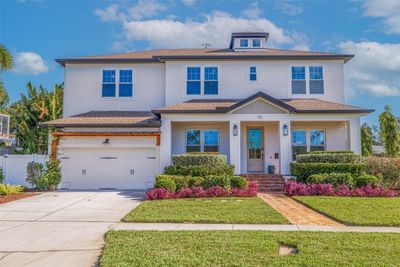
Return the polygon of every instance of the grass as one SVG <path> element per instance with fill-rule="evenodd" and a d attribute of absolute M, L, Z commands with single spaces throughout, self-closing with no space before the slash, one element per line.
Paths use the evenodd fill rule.
<path fill-rule="evenodd" d="M 311 208 L 328 216 L 347 225 L 379 226 L 400 226 L 400 197 L 390 198 L 373 198 L 351 197 L 333 197 L 311 196 L 296 196 L 295 199 L 303 203 Z"/>
<path fill-rule="evenodd" d="M 162 200 L 146 201 L 126 215 L 122 220 L 126 222 L 168 222 L 213 223 L 235 223 L 258 224 L 287 224 L 290 222 L 261 199 L 257 198 L 233 198 L 194 198 L 184 199 Z"/>
<path fill-rule="evenodd" d="M 278 232 L 256 231 L 110 231 L 106 237 L 105 249 L 100 260 L 100 266 L 221 266 L 369 266 L 398 266 L 400 255 L 400 234 L 376 233 L 348 233 L 310 232 Z M 282 256 L 278 255 L 278 248 L 280 244 L 295 245 L 299 250 L 299 254 Z"/>

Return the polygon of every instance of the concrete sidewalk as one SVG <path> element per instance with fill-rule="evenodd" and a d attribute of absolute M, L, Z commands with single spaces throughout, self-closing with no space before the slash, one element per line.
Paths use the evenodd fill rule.
<path fill-rule="evenodd" d="M 251 230 L 274 231 L 312 231 L 335 232 L 377 232 L 400 233 L 400 227 L 372 227 L 350 226 L 336 226 L 302 225 L 269 225 L 247 224 L 196 224 L 174 223 L 119 223 L 109 228 L 116 230 L 157 230 L 162 231 L 185 230 Z"/>

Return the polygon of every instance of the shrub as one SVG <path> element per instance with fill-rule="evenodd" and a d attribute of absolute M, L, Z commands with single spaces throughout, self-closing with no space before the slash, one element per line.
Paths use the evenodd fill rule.
<path fill-rule="evenodd" d="M 366 158 L 367 169 L 367 173 L 376 176 L 381 175 L 383 184 L 389 187 L 393 187 L 399 189 L 400 189 L 400 157 L 395 158 L 383 157 L 378 157 L 375 156 L 371 157 Z"/>
<path fill-rule="evenodd" d="M 316 183 L 320 183 L 331 184 L 334 186 L 342 185 L 346 185 L 350 187 L 354 187 L 354 181 L 353 176 L 349 173 L 324 173 L 322 174 L 318 174 L 310 175 L 307 179 L 307 183 L 309 184 Z"/>
<path fill-rule="evenodd" d="M 219 154 L 199 153 L 187 153 L 189 154 L 176 155 L 172 156 L 172 159 L 173 165 L 184 166 L 202 166 L 217 167 L 222 166 L 227 164 L 227 159 L 226 155 Z"/>
<path fill-rule="evenodd" d="M 147 192 L 146 191 L 146 195 L 148 200 L 165 199 L 169 199 L 174 197 L 174 193 L 171 192 L 164 188 L 155 188 L 151 190 Z"/>
<path fill-rule="evenodd" d="M 174 181 L 175 180 L 164 178 L 160 178 L 162 179 L 157 179 L 155 184 L 155 188 L 164 188 L 171 192 L 175 192 L 176 190 L 176 185 Z"/>
<path fill-rule="evenodd" d="M 314 151 L 307 153 L 310 154 L 354 154 L 354 151 L 348 150 L 338 150 L 336 151 Z"/>
<path fill-rule="evenodd" d="M 194 197 L 199 198 L 205 197 L 207 196 L 206 192 L 203 187 L 197 186 L 198 187 L 194 187 L 192 188 L 192 192 L 194 196 Z"/>
<path fill-rule="evenodd" d="M 314 174 L 327 173 L 349 173 L 355 176 L 358 176 L 365 173 L 366 168 L 366 164 L 362 163 L 302 163 L 294 162 L 290 164 L 291 174 L 297 177 L 298 181 L 302 182 L 306 181 L 309 176 Z"/>
<path fill-rule="evenodd" d="M 379 184 L 379 180 L 376 176 L 367 174 L 362 174 L 364 175 L 359 176 L 354 180 L 356 188 L 357 187 L 365 186 L 369 184 L 369 185 L 376 186 Z"/>
<path fill-rule="evenodd" d="M 210 175 L 226 175 L 233 176 L 234 172 L 234 166 L 232 165 L 224 165 L 216 167 L 206 166 L 190 166 L 170 165 L 172 166 L 167 166 L 164 170 L 164 174 L 172 175 L 193 176 L 197 176 L 204 177 Z"/>
<path fill-rule="evenodd" d="M 206 176 L 204 181 L 203 183 L 203 187 L 206 189 L 216 186 L 226 189 L 229 189 L 231 185 L 230 181 L 231 181 L 229 176 L 223 175 L 215 176 L 217 175 L 209 175 L 211 176 Z"/>
<path fill-rule="evenodd" d="M 38 162 L 34 162 L 32 161 L 33 162 L 29 162 L 27 166 L 27 175 L 26 182 L 28 182 L 33 187 L 37 187 L 37 182 L 43 174 L 44 168 L 43 164 Z"/>
<path fill-rule="evenodd" d="M 374 187 L 370 185 L 363 186 L 358 188 L 352 189 L 345 185 L 342 185 L 335 189 L 332 184 L 308 184 L 300 183 L 292 181 L 286 181 L 285 184 L 285 190 L 289 196 L 293 196 L 297 195 L 302 196 L 312 196 L 316 195 L 331 196 L 342 196 L 365 197 L 394 197 L 398 195 L 397 191 L 393 189 L 387 189 L 381 186 Z"/>
<path fill-rule="evenodd" d="M 253 182 L 248 183 L 247 187 L 244 189 L 232 188 L 230 196 L 241 197 L 253 197 L 257 196 L 258 191 L 258 187 L 257 183 L 253 181 Z"/>
<path fill-rule="evenodd" d="M 229 192 L 223 188 L 219 186 L 212 186 L 206 190 L 206 193 L 207 197 L 224 197 L 229 195 Z"/>
<path fill-rule="evenodd" d="M 191 187 L 189 188 L 195 187 L 202 186 L 205 180 L 203 177 L 195 176 L 193 177 L 189 176 L 188 183 L 188 187 Z"/>
<path fill-rule="evenodd" d="M 38 179 L 36 184 L 38 189 L 42 191 L 47 190 L 55 190 L 58 185 L 61 181 L 61 174 L 60 161 L 56 160 L 54 160 L 46 162 L 45 166 L 45 170 L 41 177 Z"/>
<path fill-rule="evenodd" d="M 324 174 L 313 174 L 308 177 L 306 181 L 308 185 L 309 184 L 320 183 L 324 183 L 326 178 Z"/>
<path fill-rule="evenodd" d="M 244 177 L 240 176 L 233 176 L 232 178 L 231 176 L 230 183 L 232 188 L 236 188 L 241 189 L 245 188 L 247 185 L 247 181 Z"/>
<path fill-rule="evenodd" d="M 187 176 L 171 175 L 170 175 L 161 174 L 156 176 L 156 184 L 158 180 L 165 180 L 163 179 L 172 180 L 175 184 L 175 191 L 177 191 L 182 188 L 185 187 L 189 187 L 189 178 L 191 178 Z"/>
<path fill-rule="evenodd" d="M 316 154 L 305 154 L 297 155 L 295 160 L 299 163 L 352 163 L 361 162 L 362 158 L 360 155 L 357 155 L 353 153 L 328 153 L 326 154 L 320 153 Z"/>
<path fill-rule="evenodd" d="M 9 195 L 18 193 L 23 191 L 23 187 L 20 185 L 1 184 L 0 184 L 0 195 Z"/>

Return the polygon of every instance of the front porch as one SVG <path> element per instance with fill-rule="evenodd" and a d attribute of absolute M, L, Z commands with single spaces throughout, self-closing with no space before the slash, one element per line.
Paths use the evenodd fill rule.
<path fill-rule="evenodd" d="M 316 150 L 351 150 L 360 153 L 359 117 L 345 119 L 332 116 L 318 117 L 309 115 L 301 117 L 287 114 L 277 115 L 240 115 L 241 119 L 235 114 L 222 116 L 214 114 L 207 115 L 193 114 L 189 119 L 182 115 L 167 119 L 163 118 L 161 130 L 161 165 L 161 169 L 171 164 L 171 155 L 180 154 L 188 152 L 217 152 L 227 155 L 229 163 L 235 165 L 235 173 L 244 175 L 248 177 L 256 177 L 274 182 L 273 176 L 265 175 L 271 171 L 270 165 L 274 167 L 274 174 L 290 175 L 290 164 L 298 153 Z"/>

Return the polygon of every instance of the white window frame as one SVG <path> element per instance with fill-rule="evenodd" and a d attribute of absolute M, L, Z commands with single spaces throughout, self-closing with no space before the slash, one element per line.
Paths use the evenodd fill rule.
<path fill-rule="evenodd" d="M 259 38 L 253 38 L 252 41 L 252 47 L 255 48 L 261 48 L 261 39 Z M 259 46 L 254 46 L 254 41 L 257 40 L 259 41 Z"/>
<path fill-rule="evenodd" d="M 132 68 L 103 68 L 105 69 L 101 69 L 101 82 L 100 99 L 103 100 L 117 100 L 121 101 L 126 100 L 131 100 L 134 98 L 135 94 L 135 86 L 134 69 Z M 119 90 L 120 80 L 119 82 L 120 74 L 120 70 L 128 70 L 132 71 L 132 96 L 129 97 L 125 96 L 120 97 L 119 94 Z M 107 97 L 102 95 L 103 74 L 104 70 L 114 70 L 115 72 L 115 96 L 111 97 Z M 122 83 L 125 84 L 127 83 Z"/>
<path fill-rule="evenodd" d="M 239 41 L 239 47 L 242 48 L 249 48 L 249 39 L 247 38 L 240 38 Z M 241 43 L 242 40 L 247 40 L 247 46 L 242 46 Z"/>
<path fill-rule="evenodd" d="M 255 65 L 250 65 L 249 67 L 248 65 L 248 69 L 247 80 L 251 83 L 257 83 L 258 81 L 258 75 L 257 66 Z M 256 68 L 256 72 L 252 74 L 256 74 L 256 80 L 251 80 L 250 77 L 252 73 L 251 70 L 252 67 L 255 67 Z"/>
<path fill-rule="evenodd" d="M 325 73 L 323 65 L 309 65 L 308 68 L 308 79 L 307 83 L 310 96 L 311 95 L 324 95 L 325 93 L 325 80 L 324 82 Z M 323 83 L 323 88 L 324 90 L 323 94 L 315 93 L 311 93 L 311 87 L 310 85 L 311 81 L 322 81 Z M 311 79 L 310 67 L 321 67 L 322 71 L 322 79 Z"/>
<path fill-rule="evenodd" d="M 203 94 L 203 89 L 202 72 L 203 74 L 202 68 L 204 68 L 200 65 L 189 65 L 185 66 L 185 95 L 190 97 L 199 96 Z M 201 83 L 200 84 L 200 94 L 188 94 L 187 91 L 187 83 L 189 80 L 188 81 L 187 76 L 188 68 L 200 68 L 200 77 L 198 81 Z M 192 81 L 196 81 L 198 80 L 190 80 Z"/>
<path fill-rule="evenodd" d="M 307 146 L 307 152 L 311 152 L 311 146 L 314 146 L 311 143 L 311 131 L 323 131 L 324 133 L 324 151 L 326 151 L 327 145 L 326 129 L 316 128 L 309 128 L 308 131 L 308 137 L 307 141 L 308 139 Z"/>
<path fill-rule="evenodd" d="M 206 128 L 208 129 L 203 129 L 202 132 L 203 132 L 202 134 L 203 138 L 202 151 L 203 152 L 206 150 L 204 149 L 206 145 L 205 142 L 205 131 L 217 131 L 218 133 L 217 147 L 218 148 L 216 152 L 219 153 L 220 149 L 220 130 L 217 128 Z M 214 151 L 213 153 L 215 153 Z"/>
<path fill-rule="evenodd" d="M 327 81 L 327 75 L 329 75 L 326 70 L 326 66 L 321 62 L 317 62 L 314 64 L 303 64 L 299 65 L 293 64 L 288 64 L 288 73 L 287 78 L 288 90 L 288 94 L 290 97 L 297 98 L 305 98 L 309 97 L 316 98 L 321 97 L 327 94 L 327 87 L 325 81 Z M 309 67 L 311 66 L 315 66 L 322 67 L 323 69 L 324 90 L 324 94 L 311 94 L 310 92 L 310 88 L 309 83 L 310 79 Z M 304 66 L 305 68 L 306 93 L 307 94 L 293 94 L 292 91 L 292 73 L 291 68 L 294 67 L 300 67 Z"/>
<path fill-rule="evenodd" d="M 205 96 L 210 98 L 219 96 L 220 94 L 220 88 L 221 90 L 220 83 L 221 79 L 222 69 L 220 65 L 185 65 L 184 68 L 184 73 L 185 77 L 183 86 L 184 88 L 184 94 L 187 98 L 196 99 L 196 98 Z M 189 67 L 199 67 L 200 69 L 200 94 L 187 94 L 187 68 Z M 209 81 L 217 81 L 218 83 L 218 94 L 204 94 L 204 90 L 205 74 L 205 68 L 207 67 L 215 67 L 217 68 L 218 76 L 218 80 L 206 80 Z"/>
<path fill-rule="evenodd" d="M 220 141 L 220 136 L 221 132 L 219 128 L 188 128 L 186 129 L 185 130 L 185 138 L 184 149 L 185 153 L 188 153 L 187 148 L 187 135 L 188 131 L 199 131 L 200 133 L 200 152 L 204 152 L 205 140 L 204 136 L 204 132 L 207 130 L 214 130 L 218 131 L 218 145 L 217 143 L 218 149 L 218 154 L 220 151 L 221 146 Z"/>

